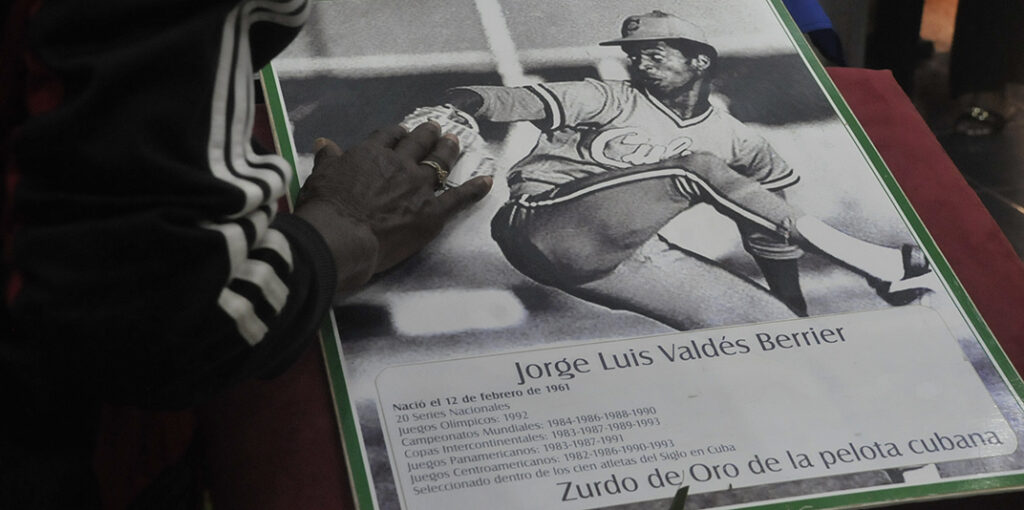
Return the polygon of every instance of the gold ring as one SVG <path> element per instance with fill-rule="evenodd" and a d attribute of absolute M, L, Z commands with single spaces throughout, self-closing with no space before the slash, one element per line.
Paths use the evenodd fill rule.
<path fill-rule="evenodd" d="M 437 181 L 436 187 L 440 188 L 444 186 L 450 171 L 444 169 L 439 163 L 434 161 L 428 160 L 424 160 L 419 163 L 428 166 L 434 169 Z"/>

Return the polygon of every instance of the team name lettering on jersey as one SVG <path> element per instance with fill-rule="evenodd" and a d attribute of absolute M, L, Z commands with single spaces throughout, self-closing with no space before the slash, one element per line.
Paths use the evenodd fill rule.
<path fill-rule="evenodd" d="M 593 139 L 590 144 L 590 153 L 593 160 L 601 164 L 616 168 L 627 168 L 635 165 L 656 163 L 670 157 L 689 155 L 693 141 L 690 137 L 680 136 L 671 140 L 665 144 L 655 143 L 651 136 L 643 129 L 634 127 L 623 127 L 606 130 L 602 132 Z"/>

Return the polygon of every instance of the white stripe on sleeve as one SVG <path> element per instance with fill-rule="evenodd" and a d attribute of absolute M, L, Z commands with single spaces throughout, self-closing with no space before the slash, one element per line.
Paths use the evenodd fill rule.
<path fill-rule="evenodd" d="M 207 153 L 209 167 L 216 178 L 233 186 L 241 192 L 243 200 L 239 209 L 228 214 L 229 221 L 221 223 L 204 223 L 204 227 L 218 232 L 224 237 L 230 262 L 230 274 L 218 299 L 218 305 L 235 321 L 239 334 L 251 345 L 258 343 L 267 334 L 267 326 L 257 315 L 252 301 L 256 296 L 247 297 L 227 288 L 236 278 L 250 282 L 259 288 L 262 296 L 279 313 L 288 299 L 289 289 L 270 264 L 247 256 L 252 246 L 270 250 L 286 262 L 289 271 L 294 268 L 291 245 L 282 233 L 269 228 L 277 202 L 287 190 L 292 174 L 291 168 L 284 159 L 276 155 L 259 155 L 254 152 L 249 142 L 254 124 L 254 87 L 249 32 L 253 22 L 266 21 L 290 27 L 302 26 L 308 16 L 311 7 L 307 0 L 274 1 L 270 0 L 249 0 L 235 7 L 224 20 L 218 65 L 214 84 Z M 254 241 L 250 246 L 241 222 L 251 223 L 255 234 Z"/>

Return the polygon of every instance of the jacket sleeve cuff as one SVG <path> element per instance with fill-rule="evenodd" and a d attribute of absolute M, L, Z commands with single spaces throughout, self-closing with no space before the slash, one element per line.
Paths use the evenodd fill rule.
<path fill-rule="evenodd" d="M 262 356 L 265 361 L 255 375 L 261 378 L 274 378 L 292 365 L 305 350 L 323 321 L 331 306 L 336 289 L 337 271 L 333 257 L 323 237 L 312 225 L 297 216 L 290 214 L 279 214 L 272 225 L 290 239 L 293 249 L 294 267 L 289 283 L 289 287 L 295 298 L 290 300 L 279 316 L 268 337 L 263 343 L 269 351 Z"/>

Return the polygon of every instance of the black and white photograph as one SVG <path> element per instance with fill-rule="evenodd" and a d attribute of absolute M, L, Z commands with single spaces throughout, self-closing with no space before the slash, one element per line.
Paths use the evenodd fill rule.
<path fill-rule="evenodd" d="M 343 148 L 354 145 L 379 126 L 400 123 L 410 129 L 429 120 L 459 138 L 463 153 L 452 169 L 433 163 L 440 179 L 455 187 L 474 175 L 493 176 L 490 194 L 452 220 L 434 243 L 408 261 L 380 275 L 358 294 L 338 296 L 334 307 L 342 370 L 364 452 L 347 451 L 351 463 L 363 457 L 378 508 L 402 507 L 383 427 L 376 381 L 382 370 L 395 366 L 735 326 L 923 306 L 937 313 L 1019 440 L 1024 423 L 1017 398 L 959 307 L 885 179 L 885 168 L 859 139 L 819 65 L 773 2 L 765 0 L 634 1 L 451 0 L 423 3 L 384 0 L 369 2 L 317 2 L 300 37 L 273 63 L 292 134 L 299 180 L 309 174 L 316 138 L 329 138 Z M 685 508 L 708 508 L 827 493 L 1024 469 L 1024 455 L 1015 454 L 867 471 L 691 494 Z M 670 500 L 660 499 L 621 508 L 667 508 Z"/>

